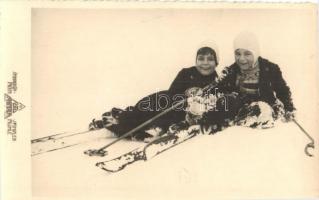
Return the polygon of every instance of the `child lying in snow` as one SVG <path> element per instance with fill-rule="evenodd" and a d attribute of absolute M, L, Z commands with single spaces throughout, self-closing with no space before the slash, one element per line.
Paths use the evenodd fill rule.
<path fill-rule="evenodd" d="M 282 76 L 280 68 L 275 64 L 259 56 L 259 47 L 257 39 L 254 34 L 247 32 L 243 32 L 237 36 L 234 42 L 235 63 L 223 70 L 224 76 L 218 86 L 219 89 L 225 94 L 227 102 L 221 102 L 229 107 L 229 112 L 208 112 L 207 115 L 206 120 L 211 123 L 213 121 L 228 119 L 232 120 L 234 124 L 252 127 L 267 128 L 272 127 L 275 119 L 282 117 L 288 121 L 294 117 L 294 109 L 290 90 Z"/>
<path fill-rule="evenodd" d="M 188 97 L 184 94 L 187 90 L 189 96 L 191 93 L 198 90 L 198 88 L 203 88 L 217 79 L 217 74 L 215 70 L 218 64 L 217 56 L 215 50 L 209 47 L 202 47 L 197 51 L 196 60 L 196 66 L 185 68 L 180 71 L 168 90 L 157 92 L 146 97 L 141 100 L 134 106 L 130 106 L 124 110 L 113 108 L 111 112 L 107 112 L 102 115 L 102 120 L 94 120 L 90 125 L 90 129 L 106 128 L 112 131 L 116 136 L 121 136 L 127 132 L 153 117 L 164 110 L 170 107 L 175 103 Z M 186 104 L 184 104 L 152 123 L 152 127 L 156 127 L 160 127 L 147 132 L 151 127 L 146 127 L 132 135 L 133 137 L 139 140 L 143 140 L 146 138 L 155 136 L 167 131 L 168 127 L 173 124 L 183 121 L 185 119 L 186 111 Z"/>

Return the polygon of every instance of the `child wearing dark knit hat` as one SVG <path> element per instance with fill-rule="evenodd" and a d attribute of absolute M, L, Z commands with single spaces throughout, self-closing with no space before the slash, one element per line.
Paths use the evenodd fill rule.
<path fill-rule="evenodd" d="M 102 116 L 102 120 L 97 120 L 93 119 L 89 126 L 90 130 L 105 128 L 111 130 L 115 135 L 119 137 L 173 105 L 175 103 L 188 97 L 185 92 L 195 91 L 208 85 L 217 79 L 217 74 L 215 70 L 218 64 L 218 56 L 215 50 L 209 47 L 205 46 L 197 50 L 196 57 L 196 65 L 188 68 L 183 68 L 178 74 L 170 86 L 168 90 L 157 92 L 141 99 L 135 106 L 130 106 L 123 110 L 122 109 L 114 108 L 109 112 L 104 113 Z M 132 135 L 135 139 L 142 140 L 146 138 L 155 137 L 162 134 L 167 131 L 169 126 L 173 124 L 185 121 L 186 113 L 185 111 L 186 105 L 182 105 L 180 108 L 172 111 L 160 118 L 150 125 Z"/>

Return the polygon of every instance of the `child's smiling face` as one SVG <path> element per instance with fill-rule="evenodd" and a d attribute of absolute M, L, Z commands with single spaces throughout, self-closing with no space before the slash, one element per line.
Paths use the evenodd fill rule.
<path fill-rule="evenodd" d="M 237 49 L 235 52 L 235 61 L 239 66 L 242 70 L 246 70 L 253 67 L 255 60 L 253 53 L 251 51 L 244 49 Z"/>
<path fill-rule="evenodd" d="M 199 54 L 196 59 L 196 67 L 199 72 L 203 75 L 206 76 L 212 74 L 214 72 L 217 65 L 216 63 L 217 63 L 214 56 L 211 54 L 204 54 L 206 55 Z"/>

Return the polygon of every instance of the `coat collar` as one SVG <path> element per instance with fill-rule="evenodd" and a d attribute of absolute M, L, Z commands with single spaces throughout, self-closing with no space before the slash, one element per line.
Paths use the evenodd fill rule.
<path fill-rule="evenodd" d="M 270 71 L 269 65 L 269 61 L 261 57 L 258 57 L 259 72 L 261 77 L 263 77 L 264 74 Z M 234 75 L 240 73 L 241 73 L 240 67 L 235 63 L 231 66 L 231 70 Z"/>

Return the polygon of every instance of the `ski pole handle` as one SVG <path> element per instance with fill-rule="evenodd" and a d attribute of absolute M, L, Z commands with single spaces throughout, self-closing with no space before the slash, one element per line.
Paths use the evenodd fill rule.
<path fill-rule="evenodd" d="M 306 155 L 309 155 L 307 156 L 311 157 L 314 155 L 310 153 L 309 152 L 309 148 L 315 149 L 314 140 L 305 130 L 295 119 L 292 119 L 292 120 L 300 129 L 307 137 L 310 141 L 311 142 L 307 143 L 304 149 Z"/>

